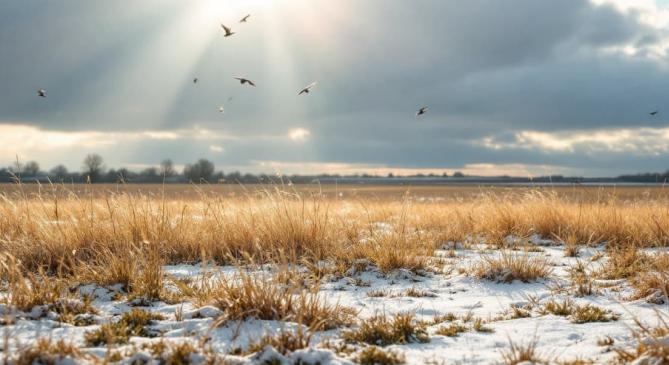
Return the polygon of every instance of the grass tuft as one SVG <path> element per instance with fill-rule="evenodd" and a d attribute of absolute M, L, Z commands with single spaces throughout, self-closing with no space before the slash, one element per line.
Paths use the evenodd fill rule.
<path fill-rule="evenodd" d="M 358 342 L 381 346 L 386 346 L 395 344 L 422 343 L 430 341 L 424 326 L 424 325 L 414 320 L 413 314 L 409 313 L 399 313 L 390 319 L 384 315 L 376 315 L 361 322 L 358 328 L 353 330 L 349 330 L 342 333 L 342 338 L 347 341 L 352 342 Z"/>
<path fill-rule="evenodd" d="M 455 337 L 459 335 L 460 333 L 468 331 L 467 330 L 467 328 L 459 324 L 453 323 L 452 324 L 444 326 L 439 327 L 436 331 L 436 334 L 449 337 Z"/>
<path fill-rule="evenodd" d="M 131 336 L 136 336 L 149 337 L 153 334 L 146 328 L 155 321 L 165 319 L 162 315 L 145 311 L 138 309 L 134 309 L 129 312 L 124 313 L 121 317 L 119 321 L 102 324 L 98 329 L 91 331 L 85 333 L 84 338 L 87 344 L 91 346 L 97 346 L 113 344 L 126 344 Z"/>
<path fill-rule="evenodd" d="M 60 340 L 55 342 L 47 338 L 40 338 L 32 345 L 19 350 L 17 356 L 10 363 L 17 365 L 53 364 L 58 364 L 71 362 L 85 358 L 84 354 L 80 351 L 76 345 Z"/>
<path fill-rule="evenodd" d="M 540 257 L 535 257 L 525 254 L 517 254 L 502 252 L 499 257 L 483 256 L 482 261 L 474 266 L 474 272 L 475 276 L 481 279 L 486 279 L 499 282 L 510 283 L 515 280 L 519 280 L 523 282 L 532 282 L 541 279 L 548 278 L 552 271 L 549 261 Z"/>
<path fill-rule="evenodd" d="M 363 365 L 397 365 L 405 363 L 405 357 L 397 352 L 389 351 L 383 349 L 376 346 L 367 346 L 360 351 L 355 358 L 356 363 Z"/>

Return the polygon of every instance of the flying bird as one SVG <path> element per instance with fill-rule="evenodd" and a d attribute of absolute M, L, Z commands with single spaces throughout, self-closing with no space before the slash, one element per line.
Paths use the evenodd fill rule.
<path fill-rule="evenodd" d="M 222 29 L 226 32 L 225 33 L 224 37 L 229 37 L 233 35 L 234 34 L 236 34 L 230 30 L 232 29 L 228 27 L 223 24 L 221 24 Z"/>
<path fill-rule="evenodd" d="M 241 77 L 234 77 L 234 79 L 239 80 L 241 85 L 248 84 L 255 87 L 256 86 L 254 82 L 248 79 Z"/>
<path fill-rule="evenodd" d="M 416 117 L 418 117 L 426 113 L 428 109 L 428 107 L 426 106 L 422 107 L 416 112 Z"/>
<path fill-rule="evenodd" d="M 219 110 L 219 113 L 224 113 L 224 109 L 225 110 L 223 106 L 220 106 L 218 110 Z"/>
<path fill-rule="evenodd" d="M 198 78 L 194 78 L 193 81 L 194 85 L 195 84 L 198 82 Z"/>
<path fill-rule="evenodd" d="M 318 83 L 316 82 L 314 82 L 310 84 L 302 89 L 297 95 L 308 94 L 313 87 Z"/>
<path fill-rule="evenodd" d="M 248 19 L 249 19 L 251 15 L 249 14 L 245 16 L 238 22 L 242 23 L 246 23 Z"/>
<path fill-rule="evenodd" d="M 659 112 L 660 111 L 655 111 L 648 113 L 652 116 L 656 116 Z"/>
<path fill-rule="evenodd" d="M 46 90 L 42 89 L 40 89 L 37 91 L 37 95 L 40 97 L 46 98 L 44 97 L 46 97 Z"/>

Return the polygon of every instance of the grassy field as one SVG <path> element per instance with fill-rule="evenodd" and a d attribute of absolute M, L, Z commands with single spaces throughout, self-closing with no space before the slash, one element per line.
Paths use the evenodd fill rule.
<path fill-rule="evenodd" d="M 298 363 L 312 356 L 323 364 L 350 361 L 361 363 L 424 363 L 457 345 L 452 340 L 464 332 L 483 355 L 474 362 L 515 364 L 525 360 L 545 363 L 632 362 L 638 359 L 668 358 L 669 349 L 662 340 L 669 332 L 669 327 L 656 319 L 665 317 L 669 262 L 669 199 L 663 187 L 586 187 L 536 188 L 425 186 L 261 186 L 95 185 L 65 186 L 3 185 L 0 203 L 0 315 L 6 316 L 0 323 L 6 334 L 2 358 L 21 364 L 37 359 L 71 358 L 81 362 L 126 361 L 139 353 L 169 363 L 186 363 L 235 361 L 255 363 L 261 355 Z M 508 331 L 535 326 L 538 320 L 558 323 L 562 337 L 507 343 Z M 565 351 L 574 333 L 582 335 L 577 353 Z M 453 350 L 446 360 L 465 358 L 467 354 Z M 622 302 L 634 308 L 630 314 L 615 306 Z M 602 330 L 614 337 L 602 338 Z M 500 350 L 499 340 L 509 344 Z"/>
<path fill-rule="evenodd" d="M 138 194 L 175 199 L 199 200 L 204 196 L 223 197 L 246 197 L 250 195 L 262 194 L 277 189 L 299 194 L 304 197 L 317 195 L 321 198 L 344 199 L 360 198 L 378 200 L 401 200 L 406 197 L 436 201 L 445 200 L 456 200 L 477 198 L 483 194 L 509 197 L 520 196 L 525 193 L 544 192 L 551 193 L 563 198 L 587 201 L 607 200 L 612 197 L 621 200 L 658 199 L 669 199 L 669 188 L 662 185 L 636 186 L 615 185 L 591 186 L 587 185 L 555 186 L 546 185 L 526 186 L 506 186 L 465 184 L 461 185 L 385 185 L 363 184 L 299 184 L 295 185 L 281 184 L 270 185 L 266 184 L 213 184 L 209 185 L 177 184 L 96 184 L 92 185 L 80 184 L 39 185 L 35 184 L 0 184 L 0 194 L 33 198 L 48 195 L 88 197 L 92 196 L 96 198 L 124 193 L 136 195 Z"/>

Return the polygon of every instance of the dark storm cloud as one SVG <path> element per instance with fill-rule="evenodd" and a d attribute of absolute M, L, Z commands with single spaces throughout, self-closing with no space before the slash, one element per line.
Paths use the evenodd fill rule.
<path fill-rule="evenodd" d="M 204 154 L 224 165 L 244 165 L 258 160 L 361 163 L 399 167 L 452 168 L 475 163 L 552 165 L 613 172 L 662 168 L 661 157 L 617 151 L 553 150 L 540 147 L 491 149 L 480 141 L 488 137 L 500 142 L 513 142 L 521 130 L 553 132 L 642 127 L 665 128 L 669 123 L 666 117 L 651 118 L 646 112 L 666 106 L 669 81 L 666 54 L 656 53 L 668 36 L 665 31 L 643 23 L 638 12 L 623 13 L 609 5 L 598 6 L 584 0 L 547 1 L 523 0 L 425 1 L 343 0 L 335 6 L 351 10 L 338 18 L 327 13 L 332 3 L 309 2 L 316 15 L 333 30 L 317 41 L 296 23 L 289 6 L 277 8 L 281 33 L 269 37 L 260 24 L 250 22 L 247 33 L 227 41 L 215 36 L 196 54 L 179 54 L 178 49 L 188 49 L 189 40 L 176 38 L 172 46 L 155 49 L 168 52 L 164 58 L 147 51 L 189 7 L 181 2 L 117 2 L 106 4 L 70 0 L 61 6 L 35 1 L 5 2 L 0 17 L 0 117 L 2 121 L 35 125 L 45 129 L 129 131 L 191 128 L 194 124 L 213 130 L 222 129 L 241 137 L 233 141 L 156 141 L 128 148 L 122 162 L 153 163 L 161 156 L 180 156 L 186 161 Z M 289 128 L 306 127 L 311 133 L 309 140 L 298 145 L 285 138 Z M 230 76 L 244 74 L 258 82 L 257 89 L 241 88 Z M 302 99 L 293 94 L 312 80 L 320 81 L 313 94 Z M 420 105 L 430 105 L 429 114 L 418 122 L 413 114 Z M 175 58 L 192 56 L 192 67 L 174 67 Z M 34 90 L 44 87 L 50 92 L 46 100 L 35 100 Z M 212 154 L 210 144 L 223 145 L 225 153 Z M 270 141 L 250 138 L 257 135 L 278 136 Z M 216 112 L 222 103 L 227 107 L 225 117 Z M 633 47 L 635 54 L 622 53 L 623 47 Z M 190 81 L 195 75 L 201 79 L 196 88 Z M 138 80 L 127 80 L 127 72 Z"/>

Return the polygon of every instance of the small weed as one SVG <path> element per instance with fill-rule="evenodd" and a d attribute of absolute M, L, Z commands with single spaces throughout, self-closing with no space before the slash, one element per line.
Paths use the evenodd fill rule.
<path fill-rule="evenodd" d="M 594 305 L 586 304 L 587 305 L 578 306 L 574 307 L 572 312 L 571 321 L 575 323 L 604 322 L 616 321 L 619 317 L 618 315 L 608 310 L 603 309 Z"/>
<path fill-rule="evenodd" d="M 130 336 L 136 336 L 149 337 L 151 334 L 146 327 L 154 321 L 165 319 L 162 315 L 137 309 L 133 309 L 132 311 L 124 313 L 119 321 L 102 324 L 99 329 L 85 333 L 84 337 L 87 344 L 93 346 L 99 346 L 108 344 L 127 343 Z"/>
<path fill-rule="evenodd" d="M 478 317 L 476 318 L 475 318 L 472 325 L 472 329 L 477 332 L 482 333 L 490 333 L 494 332 L 494 329 L 490 327 L 485 326 L 483 319 L 479 317 Z"/>
<path fill-rule="evenodd" d="M 358 364 L 365 365 L 395 365 L 404 364 L 405 360 L 404 356 L 396 352 L 383 350 L 383 349 L 376 346 L 367 346 L 361 350 L 355 358 L 355 360 Z"/>
<path fill-rule="evenodd" d="M 519 280 L 523 282 L 529 282 L 548 277 L 552 271 L 550 264 L 546 259 L 538 257 L 533 257 L 526 254 L 514 254 L 502 252 L 500 257 L 496 258 L 488 256 L 484 256 L 482 260 L 474 268 L 474 273 L 476 277 L 499 282 L 511 283 L 515 280 Z"/>
<path fill-rule="evenodd" d="M 455 337 L 459 335 L 459 333 L 466 332 L 467 328 L 461 325 L 454 323 L 446 326 L 442 326 L 437 329 L 436 334 L 449 337 Z"/>
<path fill-rule="evenodd" d="M 385 346 L 395 344 L 399 344 L 428 342 L 429 338 L 425 329 L 421 324 L 415 322 L 413 314 L 407 313 L 399 313 L 390 319 L 383 315 L 377 315 L 363 321 L 357 329 L 344 332 L 342 336 L 346 341 L 353 342 L 360 342 L 380 346 Z"/>

